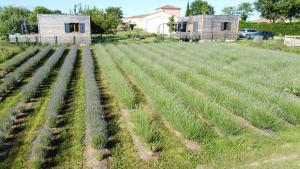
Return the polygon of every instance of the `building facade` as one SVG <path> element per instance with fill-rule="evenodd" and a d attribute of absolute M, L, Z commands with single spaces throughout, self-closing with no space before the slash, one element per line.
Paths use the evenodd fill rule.
<path fill-rule="evenodd" d="M 69 15 L 43 14 L 38 14 L 37 19 L 38 17 L 38 34 L 24 35 L 10 35 L 10 42 L 29 42 L 44 43 L 59 44 L 63 43 L 84 44 L 91 44 L 91 35 L 90 16 Z"/>
<path fill-rule="evenodd" d="M 219 40 L 230 41 L 237 40 L 238 36 L 239 22 L 239 17 L 234 15 L 196 15 L 198 16 L 183 17 L 178 19 L 177 26 L 177 35 L 179 39 L 188 40 Z"/>
<path fill-rule="evenodd" d="M 150 33 L 163 34 L 170 34 L 168 25 L 167 24 L 171 16 L 174 16 L 176 22 L 180 14 L 180 8 L 169 5 L 167 5 L 156 9 L 153 13 L 146 14 L 133 16 L 124 18 L 123 21 L 126 23 L 135 24 L 137 29 L 138 28 Z"/>

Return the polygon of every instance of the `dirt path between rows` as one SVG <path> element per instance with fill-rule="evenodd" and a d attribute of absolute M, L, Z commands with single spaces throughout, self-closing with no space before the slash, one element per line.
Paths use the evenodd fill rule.
<path fill-rule="evenodd" d="M 129 118 L 129 110 L 127 109 L 123 109 L 121 110 L 122 116 L 122 123 L 127 126 L 129 132 L 132 138 L 133 143 L 136 149 L 139 154 L 141 159 L 146 161 L 149 160 L 154 160 L 158 158 L 157 154 L 152 152 L 152 151 L 148 149 L 150 148 L 146 148 L 145 144 L 141 142 L 140 138 L 134 134 L 134 126 L 131 122 Z"/>
<path fill-rule="evenodd" d="M 173 128 L 169 123 L 164 120 L 163 119 L 163 123 L 170 132 L 175 134 L 175 135 L 187 148 L 196 153 L 201 153 L 202 151 L 201 147 L 197 142 L 187 139 L 178 131 Z"/>

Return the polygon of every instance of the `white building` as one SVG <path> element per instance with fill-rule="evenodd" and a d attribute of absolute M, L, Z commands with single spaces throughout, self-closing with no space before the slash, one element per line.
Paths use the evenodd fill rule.
<path fill-rule="evenodd" d="M 137 29 L 138 28 L 150 33 L 165 34 L 169 34 L 169 28 L 167 25 L 168 22 L 170 17 L 173 16 L 175 17 L 175 23 L 177 20 L 179 16 L 180 18 L 180 8 L 169 5 L 168 5 L 158 8 L 152 13 L 128 17 L 123 20 L 126 24 L 127 23 L 135 24 Z"/>

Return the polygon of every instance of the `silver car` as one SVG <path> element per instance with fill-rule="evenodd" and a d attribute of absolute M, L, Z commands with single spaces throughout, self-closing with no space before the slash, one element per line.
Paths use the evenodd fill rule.
<path fill-rule="evenodd" d="M 253 29 L 243 29 L 239 31 L 239 37 L 241 38 L 245 38 L 249 36 L 253 35 L 257 33 L 257 31 Z"/>

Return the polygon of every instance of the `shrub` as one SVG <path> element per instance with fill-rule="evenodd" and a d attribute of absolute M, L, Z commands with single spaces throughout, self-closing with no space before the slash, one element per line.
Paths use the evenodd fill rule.
<path fill-rule="evenodd" d="M 37 132 L 39 133 L 39 134 L 34 141 L 32 145 L 32 148 L 30 158 L 31 165 L 33 169 L 37 169 L 41 168 L 44 162 L 45 162 L 46 150 L 51 141 L 51 136 L 52 132 L 50 128 L 46 126 L 45 126 Z"/>
<path fill-rule="evenodd" d="M 278 36 L 280 35 L 284 36 L 285 35 L 300 35 L 300 22 L 296 23 L 260 23 L 244 22 L 240 22 L 240 29 L 244 29 L 247 28 L 259 30 L 269 31 L 273 32 L 273 34 Z"/>
<path fill-rule="evenodd" d="M 11 132 L 11 127 L 13 123 L 14 119 L 13 117 L 15 117 L 18 113 L 22 112 L 25 108 L 25 104 L 23 103 L 18 103 L 18 104 L 13 106 L 8 109 L 8 113 L 5 114 L 1 117 L 0 122 L 0 144 L 8 137 Z"/>
<path fill-rule="evenodd" d="M 146 143 L 155 143 L 159 138 L 159 133 L 156 129 L 154 125 L 155 125 L 153 121 L 147 116 L 146 112 L 142 110 L 135 110 L 130 112 L 130 116 L 132 120 L 132 121 L 135 125 L 134 129 L 136 133 L 142 137 Z"/>

